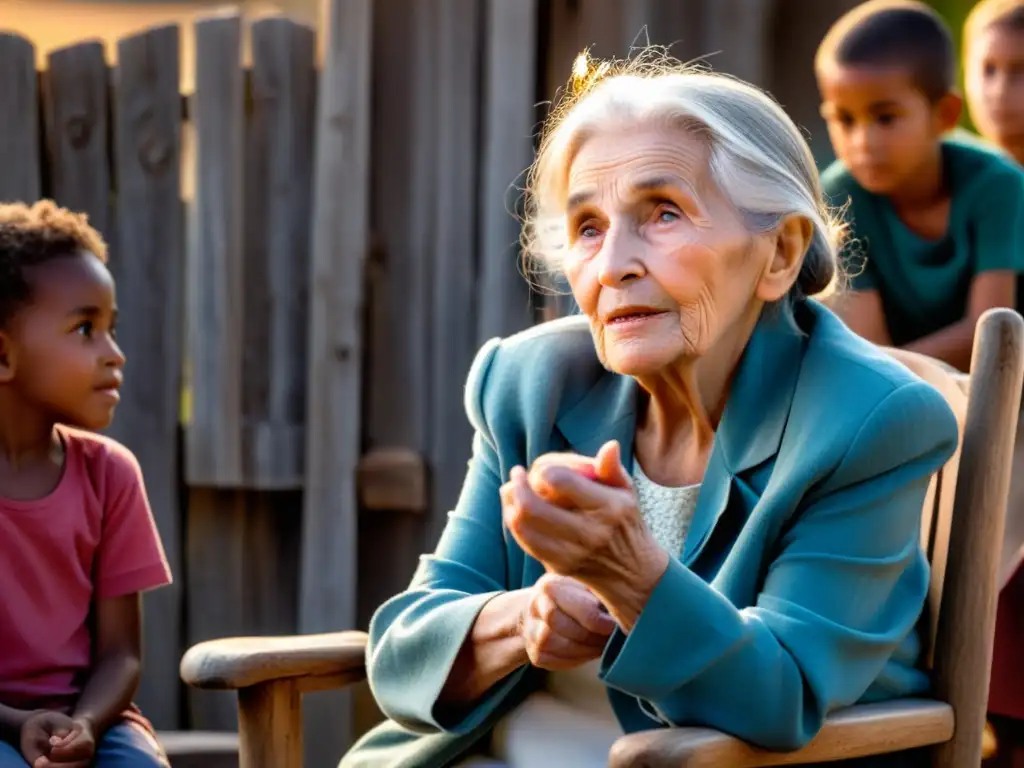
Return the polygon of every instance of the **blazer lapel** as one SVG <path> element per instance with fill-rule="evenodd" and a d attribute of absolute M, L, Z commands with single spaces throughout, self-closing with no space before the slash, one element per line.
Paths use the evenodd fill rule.
<path fill-rule="evenodd" d="M 573 450 L 582 455 L 595 456 L 602 445 L 609 440 L 617 440 L 622 450 L 622 458 L 627 470 L 632 471 L 632 447 L 635 433 L 637 400 L 639 387 L 633 378 L 607 372 L 590 390 L 580 402 L 557 419 L 557 427 Z"/>
<path fill-rule="evenodd" d="M 753 333 L 739 364 L 715 439 L 684 548 L 683 560 L 688 566 L 698 557 L 728 505 L 736 476 L 772 458 L 777 454 L 790 410 L 802 360 L 805 336 L 796 324 L 791 308 L 786 304 L 765 309 Z"/>
<path fill-rule="evenodd" d="M 806 336 L 797 325 L 790 306 L 782 305 L 764 310 L 741 359 L 715 439 L 682 556 L 683 563 L 690 564 L 697 558 L 728 505 L 735 476 L 776 456 L 788 417 L 798 377 Z M 580 402 L 557 419 L 556 425 L 571 449 L 581 455 L 594 456 L 605 442 L 614 439 L 619 441 L 626 470 L 631 473 L 639 388 L 634 379 L 609 372 L 600 379 Z M 523 572 L 528 584 L 533 583 L 545 572 L 541 564 L 528 556 Z"/>

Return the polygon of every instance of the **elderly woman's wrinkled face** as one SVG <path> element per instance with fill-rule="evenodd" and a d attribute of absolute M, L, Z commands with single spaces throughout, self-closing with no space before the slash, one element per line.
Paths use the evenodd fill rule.
<path fill-rule="evenodd" d="M 602 131 L 586 139 L 570 167 L 567 209 L 568 250 L 564 268 L 577 303 L 590 320 L 597 351 L 606 367 L 627 375 L 650 375 L 689 358 L 700 357 L 725 335 L 761 310 L 757 298 L 759 282 L 773 256 L 772 238 L 754 237 L 747 231 L 737 211 L 720 192 L 709 175 L 707 142 L 679 128 L 655 126 Z"/>

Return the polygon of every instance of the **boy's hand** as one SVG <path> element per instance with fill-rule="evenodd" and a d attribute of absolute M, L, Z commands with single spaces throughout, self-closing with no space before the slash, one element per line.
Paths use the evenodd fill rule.
<path fill-rule="evenodd" d="M 20 746 L 23 757 L 32 768 L 47 764 L 53 739 L 62 739 L 72 732 L 75 725 L 73 720 L 68 716 L 58 712 L 48 711 L 43 711 L 33 715 L 26 720 L 20 731 Z"/>
<path fill-rule="evenodd" d="M 73 727 L 71 732 L 62 737 L 55 736 L 51 739 L 49 761 L 32 767 L 36 768 L 47 768 L 51 765 L 67 768 L 89 768 L 92 764 L 96 747 L 94 731 L 92 725 L 88 720 L 81 718 L 73 718 Z"/>
<path fill-rule="evenodd" d="M 63 768 L 90 768 L 95 754 L 95 740 L 91 723 L 83 719 L 73 719 L 58 712 L 44 712 L 30 718 L 22 729 L 21 738 L 22 754 L 32 768 L 50 768 L 57 765 Z"/>

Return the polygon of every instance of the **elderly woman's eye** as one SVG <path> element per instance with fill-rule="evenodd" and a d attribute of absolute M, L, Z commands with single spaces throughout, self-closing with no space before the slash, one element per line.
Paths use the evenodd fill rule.
<path fill-rule="evenodd" d="M 580 224 L 577 228 L 577 236 L 580 238 L 589 239 L 597 237 L 600 235 L 600 230 L 594 221 L 587 221 Z"/>
<path fill-rule="evenodd" d="M 656 210 L 655 218 L 660 223 L 671 223 L 680 220 L 682 217 L 680 210 L 676 207 L 672 205 L 663 205 L 665 204 L 659 206 Z"/>

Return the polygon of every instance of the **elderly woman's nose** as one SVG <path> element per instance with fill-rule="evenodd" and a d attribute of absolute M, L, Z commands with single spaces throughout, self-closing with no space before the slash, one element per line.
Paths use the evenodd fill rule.
<path fill-rule="evenodd" d="M 635 228 L 627 226 L 612 226 L 606 235 L 598 256 L 599 281 L 605 286 L 614 286 L 620 284 L 626 280 L 642 276 L 644 272 L 643 261 L 644 242 Z"/>

